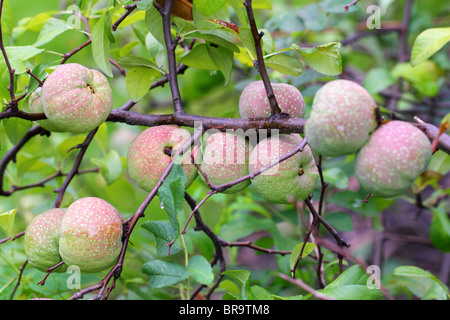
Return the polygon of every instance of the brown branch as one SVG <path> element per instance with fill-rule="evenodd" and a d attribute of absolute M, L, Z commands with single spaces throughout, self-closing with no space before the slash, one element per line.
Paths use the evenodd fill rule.
<path fill-rule="evenodd" d="M 352 6 L 356 5 L 359 1 L 360 0 L 355 0 L 350 3 L 345 5 L 344 6 L 344 10 L 347 12 L 351 6 Z"/>
<path fill-rule="evenodd" d="M 23 231 L 21 232 L 14 235 L 15 236 L 5 238 L 0 240 L 0 244 L 10 241 L 13 241 L 21 237 L 25 234 L 25 231 Z"/>
<path fill-rule="evenodd" d="M 254 41 L 257 60 L 254 60 L 253 62 L 261 77 L 264 85 L 271 108 L 271 116 L 275 116 L 282 113 L 277 101 L 269 78 L 267 72 L 264 60 L 260 38 L 261 39 L 264 33 L 258 33 L 258 31 L 252 7 L 252 0 L 245 0 L 243 4 L 245 6 L 252 34 Z"/>
<path fill-rule="evenodd" d="M 269 133 L 273 130 L 278 130 L 279 133 L 303 133 L 303 129 L 306 119 L 300 118 L 256 118 L 252 119 L 232 118 L 222 118 L 201 116 L 197 115 L 184 113 L 180 114 L 163 115 L 145 114 L 117 109 L 114 109 L 106 120 L 108 121 L 125 123 L 130 125 L 147 126 L 154 126 L 166 124 L 175 124 L 180 126 L 193 127 L 198 123 L 202 123 L 206 130 L 211 129 L 216 129 L 221 131 L 225 131 L 230 129 L 255 130 L 255 131 L 265 130 Z"/>
<path fill-rule="evenodd" d="M 431 124 L 425 122 L 418 117 L 417 116 L 413 118 L 417 122 L 416 126 L 420 128 L 427 135 L 431 141 L 434 141 L 437 137 L 437 148 L 448 154 L 450 154 L 450 136 L 446 133 L 442 133 L 439 128 Z"/>
<path fill-rule="evenodd" d="M 46 131 L 40 127 L 32 127 L 18 143 L 18 144 L 12 147 L 4 156 L 0 162 L 0 195 L 9 195 L 7 191 L 6 193 L 3 188 L 4 176 L 6 168 L 10 161 L 12 161 L 15 159 L 17 154 L 28 141 L 33 137 L 40 134 L 42 134 Z"/>
<path fill-rule="evenodd" d="M 15 71 L 12 67 L 11 65 L 4 46 L 3 39 L 3 32 L 1 24 L 0 25 L 0 49 L 2 52 L 7 68 L 9 72 L 10 84 L 7 88 L 10 94 L 10 108 L 16 111 L 18 110 L 18 107 L 14 91 L 14 79 Z M 3 8 L 3 0 L 1 0 L 0 3 L 0 22 L 1 20 Z"/>
<path fill-rule="evenodd" d="M 321 300 L 335 300 L 335 299 L 319 292 L 318 292 L 300 279 L 294 279 L 284 274 L 280 273 L 276 274 L 284 280 L 285 280 L 293 284 L 298 286 L 306 291 L 310 293 L 316 298 L 317 298 Z"/>
<path fill-rule="evenodd" d="M 68 59 L 81 50 L 87 46 L 91 44 L 91 39 L 89 36 L 89 39 L 85 42 L 76 48 L 71 51 L 67 53 L 63 54 L 63 60 L 59 63 L 62 64 L 66 63 Z"/>
<path fill-rule="evenodd" d="M 173 5 L 174 0 L 166 0 L 163 8 L 155 2 L 153 3 L 160 13 L 162 17 L 163 31 L 165 41 L 165 45 L 167 50 L 168 64 L 169 73 L 167 74 L 171 91 L 173 104 L 174 108 L 174 114 L 181 114 L 185 113 L 182 103 L 178 82 L 177 76 L 177 71 L 175 50 L 178 44 L 179 38 L 172 39 L 171 28 L 171 13 Z"/>
<path fill-rule="evenodd" d="M 67 174 L 69 173 L 64 173 L 59 170 L 57 172 L 42 180 L 41 181 L 22 186 L 14 186 L 16 185 L 11 186 L 11 190 L 7 191 L 3 191 L 1 195 L 5 196 L 9 196 L 13 194 L 15 192 L 24 190 L 37 187 L 44 187 L 46 183 L 58 177 L 65 176 L 69 175 Z M 87 173 L 98 172 L 99 172 L 99 168 L 95 168 L 91 169 L 85 170 L 77 172 L 79 175 Z"/>
<path fill-rule="evenodd" d="M 15 286 L 12 293 L 11 294 L 9 300 L 12 300 L 20 284 L 20 282 L 22 278 L 23 273 L 28 262 L 28 260 L 25 260 L 25 261 L 20 268 L 20 270 L 18 278 Z"/>
<path fill-rule="evenodd" d="M 20 118 L 25 120 L 34 121 L 47 119 L 47 118 L 44 113 L 28 113 L 21 110 L 14 110 L 10 108 L 2 112 L 0 112 L 0 120 L 15 117 Z"/>
<path fill-rule="evenodd" d="M 75 161 L 73 166 L 62 185 L 57 189 L 53 191 L 58 193 L 54 204 L 54 208 L 59 208 L 60 206 L 66 190 L 72 180 L 79 171 L 78 171 L 82 161 L 87 149 L 94 137 L 99 127 L 93 130 L 89 133 L 84 141 L 80 146 L 80 150 Z"/>
<path fill-rule="evenodd" d="M 325 226 L 325 227 L 329 232 L 335 239 L 338 245 L 344 247 L 350 247 L 350 244 L 340 237 L 337 231 L 322 218 L 317 212 L 310 200 L 311 199 L 306 199 L 304 202 L 308 207 L 311 213 L 321 224 Z"/>
<path fill-rule="evenodd" d="M 29 68 L 27 68 L 26 71 L 27 73 L 37 81 L 38 81 L 40 87 L 44 86 L 43 85 L 43 82 L 35 75 L 33 74 Z"/>
<path fill-rule="evenodd" d="M 136 9 L 137 5 L 137 3 L 132 3 L 134 4 L 131 4 L 123 7 L 127 10 L 126 11 L 112 26 L 112 31 L 116 31 L 119 25 Z"/>

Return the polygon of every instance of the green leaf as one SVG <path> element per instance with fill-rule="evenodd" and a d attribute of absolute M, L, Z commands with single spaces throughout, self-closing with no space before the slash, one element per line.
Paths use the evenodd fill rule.
<path fill-rule="evenodd" d="M 48 164 L 41 161 L 40 162 L 41 155 L 34 156 L 27 154 L 23 154 L 19 153 L 16 160 L 17 160 L 17 168 L 18 176 L 22 178 L 25 173 L 31 173 L 36 172 L 45 168 L 48 167 Z"/>
<path fill-rule="evenodd" d="M 393 271 L 393 275 L 402 277 L 424 279 L 429 279 L 431 280 L 441 288 L 445 293 L 448 299 L 450 298 L 450 294 L 448 289 L 439 279 L 429 272 L 415 266 L 399 266 L 401 267 L 398 267 Z"/>
<path fill-rule="evenodd" d="M 346 189 L 348 186 L 348 179 L 349 179 L 347 175 L 342 169 L 335 167 L 336 168 L 331 168 L 323 170 L 323 176 L 325 181 L 330 184 L 340 189 Z"/>
<path fill-rule="evenodd" d="M 290 269 L 293 270 L 300 256 L 300 252 L 302 254 L 301 258 L 303 259 L 304 258 L 312 252 L 316 246 L 315 244 L 307 242 L 304 247 L 303 252 L 301 252 L 304 243 L 303 242 L 298 244 L 294 247 L 290 256 L 290 261 L 289 266 L 290 264 Z"/>
<path fill-rule="evenodd" d="M 436 96 L 439 91 L 439 82 L 440 72 L 437 67 L 435 63 L 430 60 L 427 60 L 423 62 L 414 66 L 407 62 L 403 63 L 399 63 L 395 66 L 391 72 L 391 74 L 395 79 L 402 78 L 409 82 L 421 93 L 427 96 L 432 97 Z"/>
<path fill-rule="evenodd" d="M 177 238 L 177 231 L 173 227 L 173 226 L 165 222 L 161 221 L 149 221 L 142 224 L 142 227 L 147 230 L 153 234 L 156 240 L 157 244 L 157 255 L 160 257 L 167 256 L 168 254 L 174 254 L 182 250 L 176 247 L 177 246 L 172 245 L 168 253 L 168 250 L 167 244 L 171 242 Z"/>
<path fill-rule="evenodd" d="M 237 53 L 240 51 L 237 45 L 233 44 L 233 38 L 230 32 L 214 29 L 203 29 L 195 32 L 191 32 L 183 36 L 183 38 L 188 39 L 202 39 L 223 47 L 233 52 Z"/>
<path fill-rule="evenodd" d="M 268 291 L 262 287 L 255 285 L 251 287 L 251 290 L 254 296 L 255 300 L 274 300 L 274 296 Z"/>
<path fill-rule="evenodd" d="M 431 28 L 426 30 L 419 34 L 415 40 L 412 48 L 411 57 L 411 62 L 412 66 L 418 65 L 428 59 L 438 51 L 450 41 L 450 27 L 445 28 Z"/>
<path fill-rule="evenodd" d="M 372 201 L 376 198 L 372 198 L 367 202 L 363 202 L 363 201 L 367 195 L 364 195 L 360 192 L 353 191 L 349 190 L 344 190 L 336 193 L 331 196 L 329 201 L 334 204 L 343 208 L 346 208 L 363 215 L 368 216 L 377 216 L 380 212 L 375 201 Z"/>
<path fill-rule="evenodd" d="M 144 68 L 135 68 L 128 70 L 125 81 L 126 85 L 127 92 L 130 98 L 135 102 L 139 101 L 141 99 L 147 94 L 150 89 L 151 85 L 156 77 L 160 75 L 160 72 L 154 69 L 148 68 Z"/>
<path fill-rule="evenodd" d="M 440 250 L 444 252 L 450 252 L 450 219 L 447 213 L 444 209 L 440 208 L 432 208 L 433 216 L 432 221 L 430 227 L 430 238 L 433 246 Z"/>
<path fill-rule="evenodd" d="M 245 300 L 254 300 L 255 298 L 250 286 L 250 272 L 245 270 L 230 270 L 223 272 L 222 275 L 226 275 L 231 277 L 239 282 L 241 285 L 240 299 Z"/>
<path fill-rule="evenodd" d="M 11 67 L 15 70 L 15 74 L 22 74 L 27 71 L 27 67 L 25 63 L 28 60 L 38 55 L 44 51 L 44 49 L 40 49 L 33 46 L 13 46 L 5 48 Z M 4 55 L 0 55 L 0 66 L 1 76 L 7 72 L 6 63 L 3 56 Z"/>
<path fill-rule="evenodd" d="M 11 46 L 5 48 L 8 57 L 14 57 L 23 61 L 26 61 L 38 55 L 44 51 L 44 49 L 40 49 L 35 47 L 36 46 Z M 5 59 L 1 55 L 0 59 Z"/>
<path fill-rule="evenodd" d="M 219 46 L 212 46 L 207 46 L 207 50 L 211 59 L 221 72 L 225 79 L 225 85 L 227 85 L 231 76 L 233 64 L 233 52 L 223 47 Z"/>
<path fill-rule="evenodd" d="M 34 46 L 38 47 L 43 45 L 51 41 L 63 33 L 68 30 L 74 29 L 74 27 L 67 24 L 63 20 L 53 18 L 49 18 L 45 23 L 41 30 L 39 35 L 34 45 Z"/>
<path fill-rule="evenodd" d="M 450 155 L 446 153 L 441 150 L 437 150 L 433 155 L 428 166 L 428 170 L 430 170 L 438 173 L 442 175 L 444 175 L 448 172 L 450 171 Z"/>
<path fill-rule="evenodd" d="M 323 74 L 328 75 L 339 75 L 342 71 L 342 60 L 340 52 L 341 43 L 337 42 L 331 42 L 312 48 L 301 48 L 295 45 L 294 44 L 294 48 L 298 48 L 299 51 L 302 55 L 308 65 L 315 70 Z"/>
<path fill-rule="evenodd" d="M 6 134 L 9 139 L 13 145 L 17 145 L 19 142 L 29 130 L 32 126 L 32 122 L 18 118 L 12 117 L 14 118 L 10 118 L 2 120 L 6 133 Z"/>
<path fill-rule="evenodd" d="M 93 58 L 98 67 L 108 76 L 111 77 L 113 76 L 109 59 L 110 57 L 110 40 L 112 36 L 107 18 L 109 18 L 110 14 L 104 13 L 100 18 L 97 23 L 93 26 L 91 34 L 92 42 L 91 46 Z"/>
<path fill-rule="evenodd" d="M 333 298 L 341 300 L 377 300 L 382 297 L 382 293 L 380 289 L 371 289 L 371 287 L 367 285 L 369 278 L 368 274 L 358 265 L 354 265 L 346 270 L 337 278 L 323 289 L 317 291 L 319 292 Z"/>
<path fill-rule="evenodd" d="M 197 45 L 185 55 L 181 58 L 180 62 L 190 67 L 208 70 L 217 70 L 218 68 L 212 59 L 209 53 L 207 48 L 207 44 L 203 43 L 198 45 Z"/>
<path fill-rule="evenodd" d="M 296 57 L 284 54 L 277 54 L 266 59 L 265 62 L 266 66 L 271 68 L 284 74 L 287 74 L 293 76 L 300 76 L 303 71 L 303 65 L 301 61 Z"/>
<path fill-rule="evenodd" d="M 344 212 L 335 212 L 328 214 L 325 218 L 326 221 L 336 229 L 339 231 L 344 232 L 349 232 L 353 230 L 353 221 L 351 217 L 348 213 Z"/>
<path fill-rule="evenodd" d="M 153 6 L 153 1 L 151 0 L 142 0 L 137 3 L 137 9 L 142 10 L 146 10 Z"/>
<path fill-rule="evenodd" d="M 149 286 L 151 289 L 160 288 L 172 285 L 187 278 L 188 274 L 185 272 L 185 268 L 177 263 L 160 260 L 153 260 L 155 261 L 146 262 L 142 268 L 142 272 L 149 275 Z"/>
<path fill-rule="evenodd" d="M 108 186 L 115 181 L 121 176 L 122 172 L 122 163 L 121 158 L 119 154 L 116 150 L 110 150 L 107 155 L 101 158 L 91 158 L 91 162 L 99 167 L 101 173 L 105 180 Z"/>
<path fill-rule="evenodd" d="M 375 94 L 389 87 L 394 84 L 394 80 L 391 75 L 389 71 L 383 68 L 374 68 L 369 71 L 364 80 L 363 85 L 367 91 L 371 94 Z"/>
<path fill-rule="evenodd" d="M 126 56 L 118 59 L 118 63 L 123 66 L 123 67 L 132 69 L 133 68 L 145 67 L 146 68 L 152 68 L 157 70 L 163 73 L 163 71 L 159 69 L 157 65 L 152 61 L 148 59 L 142 57 L 134 56 Z"/>
<path fill-rule="evenodd" d="M 251 29 L 247 27 L 243 27 L 239 28 L 239 38 L 244 47 L 246 48 L 248 52 L 252 59 L 253 60 L 257 59 L 256 58 L 256 51 L 255 47 L 254 40 Z"/>
<path fill-rule="evenodd" d="M 157 41 L 165 47 L 165 41 L 163 29 L 162 25 L 162 19 L 161 15 L 153 5 L 146 11 L 145 18 L 145 22 L 147 27 L 149 31 L 154 37 Z"/>
<path fill-rule="evenodd" d="M 225 275 L 230 277 L 238 281 L 241 286 L 250 278 L 250 272 L 245 270 L 227 270 L 222 273 L 222 275 Z"/>
<path fill-rule="evenodd" d="M 196 0 L 194 5 L 195 5 L 199 12 L 203 15 L 207 17 L 212 15 L 217 12 L 225 5 L 227 1 L 225 0 L 217 0 L 213 1 L 205 0 Z"/>
<path fill-rule="evenodd" d="M 267 231 L 272 231 L 276 228 L 272 219 L 260 219 L 262 218 L 252 216 L 248 214 L 243 214 L 241 216 L 229 221 L 225 224 L 221 226 L 219 233 L 221 237 L 230 241 L 234 241 L 238 239 L 246 236 L 256 231 L 266 230 Z"/>
<path fill-rule="evenodd" d="M 169 218 L 170 223 L 175 229 L 179 231 L 178 215 L 184 214 L 183 203 L 184 205 L 184 198 L 186 175 L 181 165 L 175 164 L 172 169 L 170 173 L 164 182 L 158 190 L 158 194 L 164 206 L 164 208 Z"/>
<path fill-rule="evenodd" d="M 191 276 L 198 282 L 205 285 L 212 284 L 214 280 L 214 275 L 210 264 L 205 257 L 199 255 L 195 255 L 190 258 L 187 266 L 186 271 L 190 277 Z"/>
<path fill-rule="evenodd" d="M 252 3 L 253 10 L 254 9 L 265 9 L 269 10 L 273 8 L 272 7 L 271 0 L 253 0 Z"/>
<path fill-rule="evenodd" d="M 7 233 L 8 237 L 12 237 L 14 234 L 13 230 L 15 218 L 16 212 L 17 214 L 17 209 L 13 209 L 6 212 L 0 214 L 0 227 Z"/>

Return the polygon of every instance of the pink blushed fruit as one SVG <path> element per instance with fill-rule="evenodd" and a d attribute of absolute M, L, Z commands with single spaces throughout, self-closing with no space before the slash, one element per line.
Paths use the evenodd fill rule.
<path fill-rule="evenodd" d="M 263 118 L 271 116 L 271 108 L 263 82 L 264 81 L 255 81 L 246 86 L 246 87 L 242 92 L 239 102 L 239 109 L 241 118 Z M 293 117 L 303 118 L 305 114 L 305 104 L 303 96 L 295 86 L 283 83 L 272 83 L 272 88 L 282 113 L 286 113 Z"/>
<path fill-rule="evenodd" d="M 27 111 L 31 113 L 42 113 L 44 112 L 43 108 L 42 99 L 42 89 L 43 88 L 39 87 L 31 94 L 29 99 L 28 102 L 28 107 Z M 61 132 L 66 131 L 62 128 L 61 128 L 55 123 L 48 119 L 44 120 L 35 121 L 41 126 L 41 127 L 48 131 L 53 132 Z"/>
<path fill-rule="evenodd" d="M 42 88 L 42 96 L 43 110 L 49 120 L 59 127 L 68 132 L 79 133 L 85 133 L 94 129 L 104 122 L 112 110 L 113 105 L 112 90 L 105 76 L 98 71 L 89 69 L 79 64 L 73 63 L 58 66 L 47 78 Z"/>
<path fill-rule="evenodd" d="M 59 249 L 60 255 L 67 266 L 78 266 L 81 272 L 91 273 L 101 271 L 110 267 L 116 263 L 122 248 L 122 229 L 123 219 L 118 211 L 110 204 L 106 201 L 102 199 L 94 197 L 86 197 L 75 201 L 68 207 L 61 224 L 61 237 L 59 243 Z"/>
<path fill-rule="evenodd" d="M 139 134 L 130 144 L 127 155 L 127 161 L 128 173 L 131 178 L 138 186 L 147 191 L 151 191 L 161 177 L 166 168 L 172 160 L 172 155 L 180 149 L 186 141 L 190 139 L 190 133 L 186 130 L 174 125 L 163 125 L 148 128 Z M 179 162 L 182 166 L 186 174 L 186 178 L 185 187 L 188 188 L 198 175 L 197 169 L 192 162 L 191 155 L 191 150 L 182 155 L 181 159 L 174 159 L 174 161 Z M 197 148 L 198 147 L 194 147 L 192 152 L 195 157 Z"/>
<path fill-rule="evenodd" d="M 426 135 L 419 129 L 413 125 L 403 121 L 396 120 L 390 121 L 382 125 L 372 134 L 368 143 L 358 153 L 356 159 L 355 168 L 356 176 L 362 188 L 368 192 L 381 197 L 392 197 L 404 193 L 407 189 L 424 170 L 431 159 L 432 154 L 430 141 Z"/>
<path fill-rule="evenodd" d="M 46 272 L 48 267 L 49 268 L 53 267 L 62 261 L 59 252 L 59 242 L 61 234 L 61 223 L 66 210 L 62 208 L 54 208 L 35 216 L 26 229 L 24 238 L 25 244 L 25 251 L 30 265 L 41 271 Z M 66 265 L 61 265 L 53 271 L 58 272 L 66 272 Z"/>
<path fill-rule="evenodd" d="M 217 132 L 207 137 L 204 150 L 202 154 L 201 168 L 202 172 L 206 174 L 209 182 L 215 185 L 225 184 L 240 178 L 248 174 L 248 160 L 251 149 L 249 143 L 242 137 L 236 134 L 229 132 Z M 243 190 L 250 184 L 250 180 L 245 180 L 225 190 L 224 193 L 235 193 Z"/>
<path fill-rule="evenodd" d="M 330 81 L 318 90 L 313 101 L 311 113 L 305 124 L 304 132 L 310 148 L 324 157 L 334 157 L 356 153 L 367 141 L 371 133 L 376 128 L 377 124 L 375 112 L 376 108 L 376 103 L 367 91 L 360 85 L 352 81 L 339 79 L 339 80 Z"/>
<path fill-rule="evenodd" d="M 257 176 L 252 180 L 252 184 L 255 190 L 266 200 L 275 203 L 289 203 L 300 200 L 304 200 L 311 194 L 315 187 L 319 174 L 311 149 L 306 145 L 301 152 L 298 152 L 293 156 L 283 161 Z M 260 141 L 255 147 L 250 155 L 249 162 L 249 173 L 253 173 L 258 170 L 268 165 L 291 151 L 301 143 L 303 139 L 299 134 L 281 134 Z"/>

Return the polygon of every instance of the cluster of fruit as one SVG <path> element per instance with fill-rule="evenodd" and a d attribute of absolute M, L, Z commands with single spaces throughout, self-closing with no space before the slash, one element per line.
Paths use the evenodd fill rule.
<path fill-rule="evenodd" d="M 201 171 L 200 176 L 204 181 L 217 186 L 232 183 L 242 177 L 255 172 L 277 160 L 282 156 L 297 147 L 302 141 L 300 134 L 273 134 L 263 139 L 258 140 L 255 146 L 249 141 L 254 132 L 248 134 L 230 130 L 224 132 L 206 132 L 204 142 L 201 147 L 196 146 L 190 151 L 184 154 L 179 161 L 187 176 L 185 187 L 189 186 L 199 174 L 197 168 Z M 224 193 L 235 193 L 243 190 L 252 183 L 254 188 L 264 199 L 276 203 L 287 203 L 297 200 L 304 200 L 311 194 L 318 178 L 318 172 L 312 152 L 306 145 L 300 152 L 249 180 L 242 181 L 225 189 Z M 155 186 L 165 169 L 172 159 L 171 156 L 191 137 L 188 131 L 173 125 L 161 125 L 146 129 L 135 138 L 130 145 L 127 156 L 127 166 L 130 177 L 143 189 L 149 191 Z M 239 103 L 239 109 L 242 118 L 262 118 L 270 116 L 271 111 L 264 85 L 262 81 L 256 81 L 249 84 L 242 92 Z M 305 111 L 304 99 L 298 89 L 291 85 L 279 83 L 273 83 L 273 90 L 283 113 L 288 113 L 295 117 L 304 117 Z"/>
<path fill-rule="evenodd" d="M 30 223 L 25 232 L 25 252 L 31 265 L 44 272 L 49 268 L 55 267 L 63 261 L 65 262 L 56 268 L 54 272 L 65 272 L 69 266 L 77 266 L 80 272 L 91 273 L 104 270 L 112 266 L 117 260 L 122 248 L 123 219 L 115 207 L 103 199 L 92 197 L 85 197 L 75 201 L 67 208 L 54 208 L 37 215 Z"/>
<path fill-rule="evenodd" d="M 274 165 L 276 161 L 302 144 L 303 138 L 299 133 L 277 134 L 273 132 L 268 136 L 251 141 L 250 136 L 233 131 L 206 133 L 205 144 L 195 145 L 176 160 L 174 156 L 191 136 L 187 130 L 174 125 L 161 125 L 148 128 L 135 137 L 128 148 L 127 161 L 128 175 L 138 186 L 147 191 L 153 190 L 169 163 L 173 160 L 181 164 L 186 174 L 186 189 L 196 179 L 200 170 L 202 179 L 210 185 L 230 184 L 223 193 L 234 193 L 242 191 L 250 185 L 266 200 L 275 203 L 290 203 L 306 199 L 313 191 L 319 176 L 314 153 L 327 157 L 335 157 L 356 153 L 355 174 L 363 189 L 378 196 L 389 197 L 403 193 L 425 168 L 431 157 L 431 145 L 426 135 L 412 124 L 399 120 L 377 122 L 375 101 L 365 89 L 356 83 L 348 80 L 334 80 L 324 85 L 315 95 L 310 116 L 306 121 L 304 135 L 308 143 L 292 156 Z M 25 233 L 26 252 L 32 265 L 43 271 L 64 261 L 64 265 L 57 270 L 64 270 L 69 265 L 78 265 L 83 272 L 95 272 L 109 267 L 115 262 L 122 248 L 122 218 L 114 207 L 102 199 L 89 197 L 77 200 L 66 209 L 52 209 L 37 216 L 30 224 Z M 89 132 L 105 121 L 112 109 L 112 92 L 107 80 L 101 73 L 73 63 L 57 67 L 47 78 L 40 91 L 36 91 L 30 98 L 29 108 L 31 112 L 44 112 L 48 119 L 39 121 L 40 125 L 50 131 Z M 239 110 L 242 118 L 266 118 L 271 116 L 271 109 L 263 81 L 251 82 L 243 91 L 239 101 Z M 305 115 L 305 103 L 302 95 L 297 88 L 289 84 L 273 83 L 272 88 L 282 113 L 302 119 Z M 252 173 L 252 179 L 232 183 L 238 179 Z"/>
<path fill-rule="evenodd" d="M 310 147 L 319 154 L 326 157 L 334 157 L 352 154 L 356 153 L 355 168 L 355 175 L 362 188 L 372 194 L 383 197 L 392 197 L 404 193 L 424 170 L 431 158 L 432 154 L 431 144 L 428 138 L 419 128 L 408 122 L 397 120 L 388 120 L 378 124 L 376 113 L 376 103 L 367 91 L 357 83 L 347 80 L 336 80 L 329 82 L 319 89 L 314 98 L 311 113 L 305 124 L 305 136 Z"/>

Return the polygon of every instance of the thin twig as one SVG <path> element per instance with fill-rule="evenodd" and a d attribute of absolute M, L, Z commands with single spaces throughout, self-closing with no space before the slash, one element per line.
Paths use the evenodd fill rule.
<path fill-rule="evenodd" d="M 316 298 L 320 299 L 321 300 L 335 300 L 335 299 L 319 292 L 318 292 L 314 289 L 305 283 L 300 279 L 294 279 L 284 274 L 280 273 L 276 274 L 284 280 L 285 280 L 295 285 L 296 285 L 310 293 Z"/>
<path fill-rule="evenodd" d="M 245 6 L 252 34 L 254 41 L 257 58 L 253 62 L 261 77 L 265 88 L 270 105 L 271 109 L 271 116 L 280 115 L 282 112 L 279 106 L 267 73 L 262 50 L 261 42 L 260 40 L 264 33 L 258 33 L 258 31 L 252 7 L 252 0 L 245 0 L 243 4 Z"/>
<path fill-rule="evenodd" d="M 168 72 L 168 78 L 171 91 L 174 110 L 174 114 L 185 113 L 182 103 L 178 82 L 177 76 L 177 71 L 175 51 L 179 39 L 172 39 L 171 26 L 171 13 L 173 5 L 174 0 L 166 0 L 163 9 L 155 2 L 154 3 L 160 13 L 162 17 L 163 31 L 167 53 L 169 74 Z"/>
<path fill-rule="evenodd" d="M 7 68 L 9 72 L 10 83 L 7 89 L 9 89 L 8 90 L 10 94 L 10 107 L 15 111 L 19 110 L 18 109 L 14 91 L 14 77 L 15 71 L 12 67 L 10 63 L 9 59 L 7 55 L 3 40 L 3 32 L 1 24 L 0 25 L 0 49 L 2 52 Z M 2 16 L 3 6 L 4 1 L 2 0 L 0 2 L 0 21 Z"/>
<path fill-rule="evenodd" d="M 80 150 L 74 163 L 72 169 L 71 169 L 62 185 L 54 191 L 58 193 L 57 197 L 54 204 L 54 208 L 59 208 L 60 206 L 66 190 L 72 180 L 79 171 L 78 171 L 84 156 L 88 147 L 93 139 L 95 135 L 98 130 L 98 126 L 97 128 L 93 130 L 89 133 L 84 141 L 81 145 Z"/>
<path fill-rule="evenodd" d="M 13 300 L 13 298 L 20 284 L 20 282 L 22 278 L 23 273 L 28 262 L 28 260 L 25 260 L 25 261 L 20 268 L 20 270 L 18 278 L 15 286 L 12 293 L 11 294 L 9 300 Z"/>

